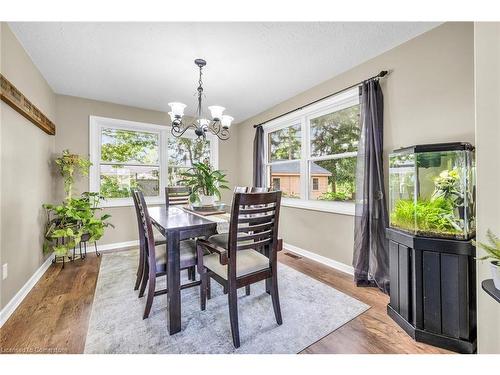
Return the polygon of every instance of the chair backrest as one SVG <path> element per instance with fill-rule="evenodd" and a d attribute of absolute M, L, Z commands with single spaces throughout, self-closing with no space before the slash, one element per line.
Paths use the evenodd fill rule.
<path fill-rule="evenodd" d="M 138 195 L 137 197 L 138 190 L 132 190 L 132 196 L 136 213 L 138 227 L 140 248 L 142 249 L 145 244 L 145 238 L 144 227 L 142 223 L 140 210 L 139 208 L 139 204 Z"/>
<path fill-rule="evenodd" d="M 165 188 L 166 206 L 173 205 L 184 205 L 189 204 L 189 200 L 191 193 L 190 187 L 182 186 L 168 186 Z"/>
<path fill-rule="evenodd" d="M 235 277 L 235 272 L 237 252 L 241 250 L 250 249 L 260 250 L 265 247 L 269 247 L 269 258 L 276 257 L 279 218 L 281 197 L 281 191 L 275 192 L 251 193 L 234 193 L 231 211 L 228 245 L 229 259 L 229 277 Z"/>
<path fill-rule="evenodd" d="M 249 188 L 244 186 L 236 186 L 233 191 L 235 193 L 245 193 L 247 192 Z"/>
<path fill-rule="evenodd" d="M 140 216 L 141 224 L 143 231 L 144 240 L 146 253 L 151 261 L 155 262 L 155 243 L 153 230 L 151 221 L 146 203 L 144 197 L 143 193 L 140 191 L 135 191 L 135 194 L 138 205 L 138 211 Z"/>
<path fill-rule="evenodd" d="M 252 193 L 258 193 L 267 192 L 271 191 L 271 189 L 267 187 L 250 187 L 248 191 Z"/>

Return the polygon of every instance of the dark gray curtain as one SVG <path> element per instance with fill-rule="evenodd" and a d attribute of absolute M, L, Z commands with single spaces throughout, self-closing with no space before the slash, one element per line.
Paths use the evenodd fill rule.
<path fill-rule="evenodd" d="M 253 187 L 264 187 L 265 183 L 264 162 L 264 132 L 262 126 L 257 126 L 254 141 L 253 169 Z"/>
<path fill-rule="evenodd" d="M 388 241 L 385 235 L 385 230 L 388 224 L 388 220 L 384 187 L 383 158 L 383 95 L 378 80 L 374 79 L 363 83 L 360 88 L 361 116 L 362 129 L 359 144 L 356 177 L 356 198 L 353 266 L 355 271 L 354 276 L 357 286 L 376 286 L 384 292 L 389 294 L 389 272 Z"/>

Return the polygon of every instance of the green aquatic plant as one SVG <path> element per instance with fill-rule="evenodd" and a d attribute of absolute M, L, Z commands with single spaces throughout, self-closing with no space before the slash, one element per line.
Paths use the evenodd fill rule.
<path fill-rule="evenodd" d="M 391 215 L 391 225 L 402 229 L 406 229 L 412 231 L 415 227 L 419 232 L 432 233 L 437 233 L 460 234 L 462 231 L 459 220 L 456 219 L 454 213 L 454 205 L 452 201 L 440 197 L 433 200 L 420 200 L 416 203 L 412 200 L 402 200 L 398 201 Z"/>
<path fill-rule="evenodd" d="M 431 200 L 435 200 L 439 198 L 443 198 L 451 202 L 456 206 L 460 205 L 463 201 L 463 197 L 460 188 L 460 176 L 457 168 L 454 168 L 450 170 L 444 170 L 434 179 L 435 189 L 432 195 Z"/>

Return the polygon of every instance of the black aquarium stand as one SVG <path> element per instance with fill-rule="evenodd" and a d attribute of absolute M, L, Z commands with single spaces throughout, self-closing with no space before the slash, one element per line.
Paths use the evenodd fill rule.
<path fill-rule="evenodd" d="M 387 307 L 388 315 L 416 341 L 462 353 L 475 353 L 477 349 L 476 314 L 476 283 L 475 248 L 470 241 L 449 240 L 416 236 L 390 228 L 385 230 L 389 241 L 390 280 L 390 302 Z"/>

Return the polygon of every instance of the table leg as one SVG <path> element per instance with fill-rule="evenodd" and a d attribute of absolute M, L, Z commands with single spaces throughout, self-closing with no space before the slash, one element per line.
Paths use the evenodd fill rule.
<path fill-rule="evenodd" d="M 168 232 L 167 239 L 167 247 L 168 251 L 167 258 L 167 278 L 168 292 L 167 296 L 168 300 L 168 326 L 169 334 L 172 335 L 180 331 L 181 331 L 181 301 L 180 278 L 180 273 L 179 232 Z"/>

